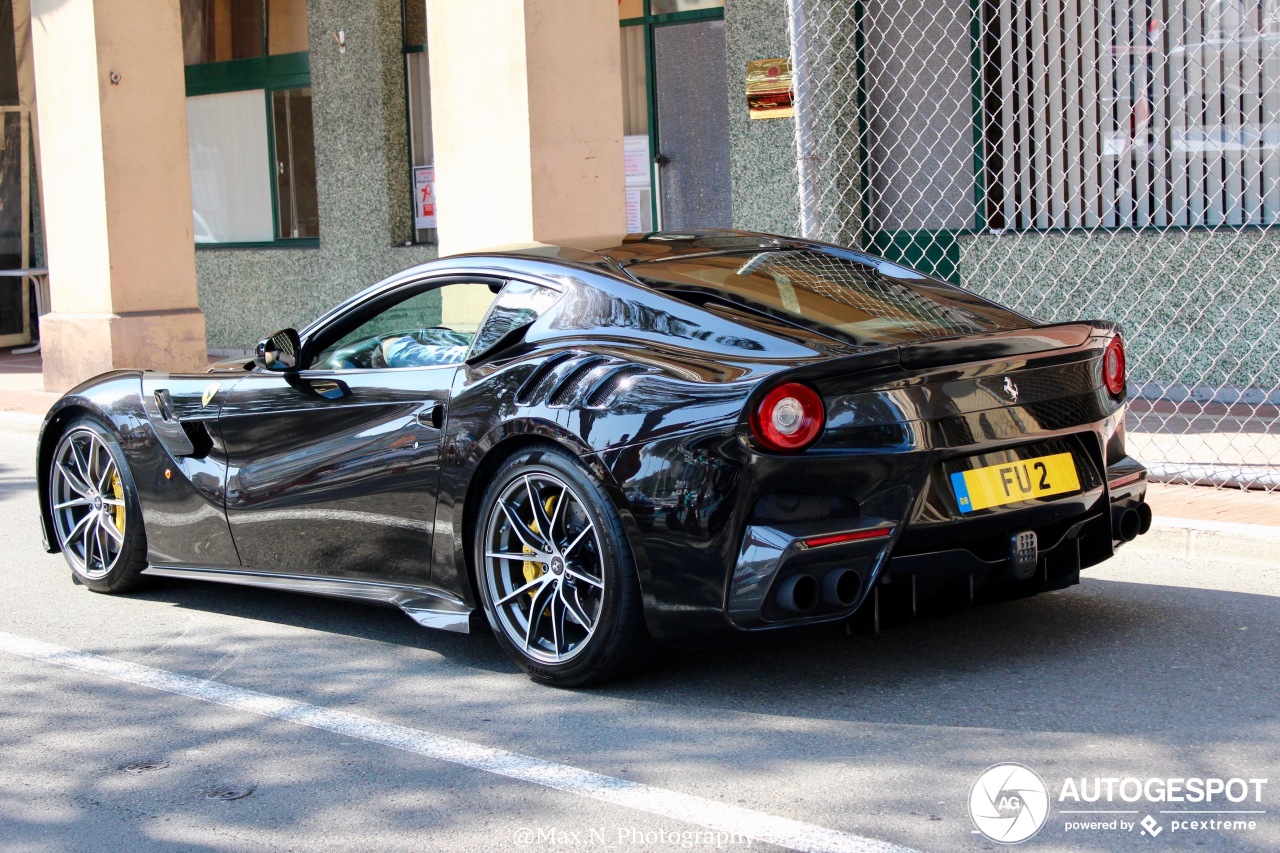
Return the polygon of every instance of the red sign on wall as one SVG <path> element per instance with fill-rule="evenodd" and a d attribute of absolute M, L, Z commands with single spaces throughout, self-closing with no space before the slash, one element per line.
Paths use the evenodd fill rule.
<path fill-rule="evenodd" d="M 415 229 L 437 228 L 436 207 L 436 201 L 434 187 L 434 166 L 429 166 L 414 168 L 415 218 Z"/>

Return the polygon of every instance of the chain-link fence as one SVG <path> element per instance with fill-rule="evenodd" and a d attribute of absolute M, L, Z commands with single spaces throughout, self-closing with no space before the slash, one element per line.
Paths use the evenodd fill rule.
<path fill-rule="evenodd" d="M 1162 480 L 1280 491 L 1280 115 L 1280 0 L 918 0 L 788 0 L 796 97 L 802 234 L 862 247 L 922 269 L 1046 320 L 1109 318 L 1125 327 L 1131 397 L 1129 447 Z"/>

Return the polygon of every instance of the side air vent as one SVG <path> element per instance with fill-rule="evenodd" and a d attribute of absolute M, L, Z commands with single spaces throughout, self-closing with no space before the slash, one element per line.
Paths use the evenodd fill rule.
<path fill-rule="evenodd" d="M 537 393 L 539 387 L 561 366 L 572 360 L 581 358 L 586 354 L 579 352 L 565 352 L 551 356 L 541 363 L 530 375 L 518 390 L 515 397 L 515 402 L 521 406 L 531 405 L 541 398 Z"/>
<path fill-rule="evenodd" d="M 601 356 L 592 356 L 582 360 L 551 389 L 548 400 L 550 406 L 568 406 L 581 399 L 586 390 L 592 386 L 617 363 L 612 360 Z"/>
<path fill-rule="evenodd" d="M 587 393 L 585 401 L 585 405 L 590 408 L 605 408 L 614 402 L 619 395 L 627 389 L 635 378 L 650 372 L 648 368 L 636 365 L 630 365 L 611 370 L 601 377 Z"/>

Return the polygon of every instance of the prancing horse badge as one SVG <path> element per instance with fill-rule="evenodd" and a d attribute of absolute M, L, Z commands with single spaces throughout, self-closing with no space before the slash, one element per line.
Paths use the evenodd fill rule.
<path fill-rule="evenodd" d="M 205 388 L 202 395 L 202 407 L 207 407 L 209 403 L 221 388 L 221 383 L 216 381 L 208 384 Z"/>
<path fill-rule="evenodd" d="M 1016 403 L 1019 395 L 1019 391 L 1016 385 L 1009 377 L 1005 377 L 1003 387 L 1005 392 L 1009 395 L 1011 402 Z"/>

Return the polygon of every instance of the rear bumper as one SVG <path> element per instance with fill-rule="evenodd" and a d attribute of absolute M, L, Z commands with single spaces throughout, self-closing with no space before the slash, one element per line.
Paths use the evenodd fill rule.
<path fill-rule="evenodd" d="M 736 628 L 751 631 L 848 619 L 866 610 L 879 611 L 882 596 L 890 594 L 913 613 L 923 601 L 943 599 L 945 603 L 969 604 L 985 591 L 1003 595 L 1030 595 L 1079 583 L 1080 571 L 1110 558 L 1121 545 L 1149 531 L 1152 516 L 1145 502 L 1146 470 L 1136 460 L 1126 457 L 1107 468 L 1104 483 L 1094 490 L 983 519 L 957 519 L 941 526 L 933 523 L 925 535 L 887 519 L 861 518 L 849 533 L 886 531 L 885 535 L 817 547 L 806 547 L 819 531 L 806 526 L 778 527 L 748 526 L 727 595 L 727 615 Z M 926 543 L 946 541 L 950 547 L 929 549 Z M 1034 542 L 1033 551 L 1027 554 L 1026 542 Z M 843 581 L 843 596 L 835 586 Z"/>
<path fill-rule="evenodd" d="M 950 445 L 928 424 L 912 425 L 912 441 L 890 447 L 785 456 L 752 453 L 732 432 L 696 432 L 609 451 L 600 457 L 617 479 L 616 497 L 636 559 L 649 631 L 656 640 L 679 647 L 718 644 L 731 637 L 800 625 L 847 620 L 881 592 L 903 589 L 897 579 L 916 577 L 922 597 L 935 585 L 959 589 L 965 595 L 1005 584 L 1011 533 L 1034 531 L 1039 544 L 1032 578 L 1042 585 L 1074 582 L 1079 570 L 1110 557 L 1123 538 L 1113 536 L 1112 508 L 1138 507 L 1145 502 L 1145 469 L 1123 451 L 1123 407 L 1118 407 L 1102 421 L 1007 441 L 997 437 L 961 446 Z M 1010 453 L 1031 457 L 1067 449 L 1078 452 L 1081 492 L 961 514 L 950 495 L 949 474 L 954 460 L 978 454 L 974 464 L 994 464 Z M 889 526 L 890 535 L 873 540 L 801 548 L 804 538 Z M 800 589 L 814 605 L 804 612 L 781 613 L 780 587 L 797 573 L 811 576 Z M 846 577 L 842 594 L 822 596 L 824 582 L 837 583 L 839 570 L 853 570 L 857 583 Z M 973 415 L 968 431 L 977 436 L 987 421 Z M 1032 585 L 1009 581 L 1015 591 Z"/>

